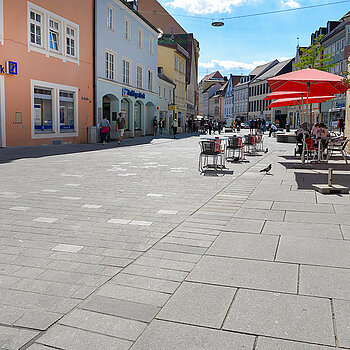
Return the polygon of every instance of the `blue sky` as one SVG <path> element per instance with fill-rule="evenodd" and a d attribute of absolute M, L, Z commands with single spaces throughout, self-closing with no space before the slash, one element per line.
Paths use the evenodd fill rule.
<path fill-rule="evenodd" d="M 208 72 L 219 70 L 223 75 L 236 74 L 247 74 L 257 65 L 270 61 L 276 58 L 280 60 L 294 57 L 299 36 L 300 46 L 306 46 L 310 44 L 310 35 L 321 26 L 325 26 L 328 20 L 338 20 L 350 10 L 350 1 L 343 3 L 321 7 L 267 15 L 236 19 L 224 19 L 224 27 L 215 28 L 211 26 L 212 19 L 216 20 L 223 18 L 274 11 L 331 3 L 339 0 L 194 0 L 161 0 L 160 2 L 174 17 L 187 32 L 193 32 L 200 44 L 199 75 L 200 80 Z"/>

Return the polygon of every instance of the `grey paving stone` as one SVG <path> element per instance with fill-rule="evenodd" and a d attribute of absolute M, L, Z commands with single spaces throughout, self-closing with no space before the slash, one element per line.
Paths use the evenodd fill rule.
<path fill-rule="evenodd" d="M 20 348 L 25 345 L 39 334 L 39 332 L 31 330 L 27 330 L 21 329 L 2 326 L 0 324 L 0 348 L 8 350 L 16 350 Z"/>
<path fill-rule="evenodd" d="M 54 348 L 44 345 L 36 343 L 34 343 L 34 344 L 28 347 L 28 349 L 33 350 L 50 350 L 54 349 Z"/>
<path fill-rule="evenodd" d="M 255 234 L 235 233 L 229 232 L 223 232 L 216 240 L 206 253 L 209 255 L 213 255 L 230 257 L 249 258 L 273 261 L 278 242 L 278 237 L 260 235 Z"/>
<path fill-rule="evenodd" d="M 201 256 L 202 255 L 194 254 L 182 253 L 178 252 L 164 251 L 156 249 L 151 249 L 151 250 L 145 253 L 144 256 L 147 257 L 158 258 L 163 259 L 176 260 L 180 261 L 196 263 L 200 260 Z"/>
<path fill-rule="evenodd" d="M 143 332 L 147 325 L 144 323 L 139 321 L 122 318 L 115 316 L 103 314 L 86 310 L 77 309 L 72 312 L 60 320 L 59 323 L 68 326 L 111 336 L 129 340 L 136 340 L 141 333 Z"/>
<path fill-rule="evenodd" d="M 346 269 L 312 266 L 306 266 L 302 265 L 300 268 L 299 289 L 300 294 L 315 296 L 350 300 L 350 270 Z"/>
<path fill-rule="evenodd" d="M 65 244 L 60 244 L 56 246 L 51 250 L 65 252 L 76 253 L 82 249 L 84 247 L 82 246 L 73 245 Z"/>
<path fill-rule="evenodd" d="M 287 237 L 281 237 L 276 259 L 276 261 L 326 266 L 341 267 L 350 268 L 350 255 L 348 254 L 350 247 L 350 241 L 323 239 L 301 238 Z"/>
<path fill-rule="evenodd" d="M 15 322 L 14 321 L 14 325 L 20 327 L 36 329 L 41 330 L 45 330 L 48 328 L 59 319 L 64 315 L 56 313 L 51 312 L 47 312 L 36 310 L 31 310 L 29 311 L 28 311 Z"/>
<path fill-rule="evenodd" d="M 139 265 L 150 266 L 158 267 L 168 269 L 183 271 L 187 271 L 188 272 L 192 270 L 195 265 L 195 263 L 172 260 L 154 258 L 146 257 L 141 257 L 135 261 L 135 264 Z"/>
<path fill-rule="evenodd" d="M 273 205 L 273 201 L 269 201 L 251 200 L 249 199 L 243 203 L 242 208 L 246 208 L 261 209 L 271 209 L 272 205 Z"/>
<path fill-rule="evenodd" d="M 273 203 L 272 209 L 275 210 L 280 210 L 297 211 L 321 213 L 334 213 L 333 206 L 330 204 L 322 204 L 316 203 L 318 204 L 308 203 L 303 203 L 289 202 L 277 201 Z"/>
<path fill-rule="evenodd" d="M 62 325 L 56 325 L 51 328 L 41 337 L 37 341 L 37 343 L 62 349 L 78 350 L 115 349 L 125 350 L 129 349 L 133 342 L 127 340 L 121 339 L 79 329 L 69 327 Z"/>
<path fill-rule="evenodd" d="M 178 288 L 179 284 L 178 282 L 154 278 L 139 276 L 134 275 L 125 273 L 120 273 L 111 280 L 111 283 L 127 286 L 156 291 L 167 293 L 172 293 Z"/>
<path fill-rule="evenodd" d="M 324 346 L 318 344 L 318 345 L 309 344 L 302 342 L 287 341 L 285 340 L 267 338 L 263 337 L 259 337 L 258 340 L 256 350 L 334 350 L 334 347 Z"/>
<path fill-rule="evenodd" d="M 240 232 L 249 233 L 260 233 L 262 228 L 264 224 L 264 220 L 255 220 L 239 218 L 232 218 L 228 224 L 227 224 L 223 230 L 226 231 Z"/>
<path fill-rule="evenodd" d="M 160 308 L 156 306 L 122 300 L 100 296 L 93 296 L 81 304 L 80 308 L 101 313 L 140 321 L 145 322 L 150 322 L 155 316 L 159 312 Z"/>
<path fill-rule="evenodd" d="M 0 305 L 0 324 L 7 325 L 11 325 L 26 312 L 26 309 L 13 306 L 4 305 Z"/>
<path fill-rule="evenodd" d="M 255 337 L 247 335 L 239 334 L 189 325 L 180 324 L 169 322 L 154 320 L 131 349 L 134 350 L 143 350 L 147 349 L 158 350 L 185 350 L 219 350 L 252 350 Z"/>
<path fill-rule="evenodd" d="M 341 225 L 341 230 L 345 239 L 348 240 L 350 240 L 350 225 Z"/>
<path fill-rule="evenodd" d="M 100 288 L 96 294 L 102 296 L 124 300 L 129 301 L 152 305 L 162 307 L 166 302 L 170 296 L 169 294 L 141 289 L 111 284 L 106 284 Z"/>
<path fill-rule="evenodd" d="M 315 343 L 325 345 L 335 346 L 335 341 L 330 301 L 326 299 L 315 298 L 286 294 L 247 290 L 239 290 L 225 322 L 223 328 L 229 330 L 268 336 L 285 339 Z"/>
<path fill-rule="evenodd" d="M 179 288 L 162 309 L 156 318 L 172 321 L 191 324 L 191 325 L 206 326 L 220 329 L 234 296 L 236 289 L 231 287 L 225 287 L 185 282 Z"/>
<path fill-rule="evenodd" d="M 207 251 L 207 248 L 199 247 L 188 246 L 168 243 L 164 243 L 160 242 L 153 247 L 160 250 L 176 252 L 191 254 L 195 254 L 202 255 Z M 192 238 L 198 239 L 192 235 L 194 234 L 187 234 L 186 237 L 176 233 L 172 235 L 172 236 L 188 238 Z M 208 239 L 208 241 L 212 241 L 211 242 L 215 240 L 215 238 L 210 238 L 212 239 Z M 202 240 L 202 237 L 198 238 Z M 202 236 L 204 235 L 199 235 Z"/>
<path fill-rule="evenodd" d="M 275 221 L 283 221 L 285 213 L 284 211 L 274 210 L 258 209 L 246 208 L 242 208 L 238 210 L 239 211 L 235 214 L 235 218 L 256 219 L 268 220 Z"/>
<path fill-rule="evenodd" d="M 135 265 L 130 265 L 123 270 L 123 272 L 136 275 L 143 276 L 151 277 L 169 280 L 173 281 L 182 282 L 185 278 L 187 276 L 188 272 L 182 271 L 172 270 L 156 267 L 137 265 L 133 264 Z"/>
<path fill-rule="evenodd" d="M 297 279 L 298 269 L 297 265 L 276 263 L 272 262 L 262 261 L 247 260 L 232 258 L 208 256 L 204 256 L 185 280 L 189 281 L 223 285 L 223 286 L 242 287 L 283 292 L 296 293 L 297 287 Z"/>
<path fill-rule="evenodd" d="M 294 222 L 305 222 L 314 223 L 337 224 L 350 224 L 350 218 L 347 216 L 342 214 L 330 213 L 322 213 L 322 215 L 318 214 L 320 213 L 315 213 L 309 212 L 306 216 L 304 212 L 300 211 L 286 211 L 285 221 Z"/>
<path fill-rule="evenodd" d="M 322 238 L 335 239 L 343 239 L 340 230 L 339 225 L 331 224 L 302 223 L 294 222 L 281 222 L 267 221 L 263 229 L 262 234 L 277 235 L 285 236 L 302 237 Z"/>
<path fill-rule="evenodd" d="M 350 348 L 350 301 L 340 300 L 333 300 L 334 308 L 336 325 L 338 338 L 339 342 L 339 346 L 343 347 Z"/>

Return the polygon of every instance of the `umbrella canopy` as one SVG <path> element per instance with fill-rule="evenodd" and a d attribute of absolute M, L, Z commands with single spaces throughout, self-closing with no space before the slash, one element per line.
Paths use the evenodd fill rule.
<path fill-rule="evenodd" d="M 306 97 L 306 93 L 303 93 L 295 91 L 275 91 L 266 96 L 263 100 L 271 100 L 289 98 L 299 98 Z M 321 94 L 317 93 L 309 93 L 309 97 L 319 96 Z M 329 93 L 329 98 L 331 98 L 334 96 L 330 94 Z"/>
<path fill-rule="evenodd" d="M 270 105 L 265 108 L 269 108 L 285 106 L 296 105 L 300 105 L 306 102 L 306 98 L 286 98 L 282 99 L 278 99 L 270 104 Z M 316 96 L 314 97 L 309 97 L 308 102 L 311 103 L 319 103 L 324 102 L 334 97 L 332 96 Z"/>
<path fill-rule="evenodd" d="M 343 78 L 337 75 L 311 68 L 295 71 L 278 76 L 268 79 L 268 83 L 270 87 L 271 91 L 296 91 L 306 93 L 331 94 L 342 94 L 347 91 L 348 87 L 342 82 Z"/>

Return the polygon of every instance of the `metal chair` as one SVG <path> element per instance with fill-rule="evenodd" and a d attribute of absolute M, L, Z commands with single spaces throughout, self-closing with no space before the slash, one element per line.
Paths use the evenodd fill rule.
<path fill-rule="evenodd" d="M 229 153 L 232 152 L 232 156 L 230 158 L 234 158 L 237 150 L 240 159 L 243 159 L 244 157 L 244 149 L 242 139 L 241 137 L 232 137 L 228 139 L 227 152 L 227 157 L 229 158 Z"/>
<path fill-rule="evenodd" d="M 215 140 L 203 140 L 199 142 L 201 151 L 199 157 L 199 162 L 198 169 L 201 173 L 202 172 L 204 167 L 209 167 L 209 158 L 213 158 L 213 162 L 212 165 L 214 166 L 215 170 L 217 170 L 218 162 L 219 157 L 221 157 L 222 153 L 221 145 Z"/>
<path fill-rule="evenodd" d="M 312 157 L 313 161 L 314 160 L 317 158 L 318 150 L 315 146 L 313 140 L 314 139 L 309 138 L 305 138 L 305 152 L 307 160 L 308 161 L 309 161 L 309 157 Z"/>
<path fill-rule="evenodd" d="M 347 155 L 345 149 L 349 140 L 343 137 L 338 137 L 340 138 L 332 139 L 330 140 L 328 144 L 327 151 L 327 160 L 335 153 L 340 153 L 347 165 L 348 164 Z"/>

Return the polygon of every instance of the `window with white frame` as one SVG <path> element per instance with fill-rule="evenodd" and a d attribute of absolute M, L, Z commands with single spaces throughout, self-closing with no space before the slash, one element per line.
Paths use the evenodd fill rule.
<path fill-rule="evenodd" d="M 60 39 L 59 35 L 60 31 L 60 24 L 57 20 L 53 19 L 50 19 L 49 22 L 49 33 L 50 45 L 50 49 L 54 51 L 59 51 L 60 49 Z"/>
<path fill-rule="evenodd" d="M 139 66 L 136 67 L 137 79 L 137 88 L 143 89 L 143 67 Z"/>
<path fill-rule="evenodd" d="M 140 27 L 138 30 L 138 46 L 141 50 L 143 47 L 143 31 Z"/>
<path fill-rule="evenodd" d="M 36 51 L 46 55 L 47 57 L 52 56 L 59 58 L 65 61 L 69 61 L 79 63 L 79 25 L 74 23 L 32 3 L 28 2 L 28 24 L 28 51 Z"/>
<path fill-rule="evenodd" d="M 30 11 L 30 42 L 35 45 L 42 46 L 42 42 L 43 42 L 42 38 L 43 32 L 43 16 L 41 13 L 34 11 Z"/>
<path fill-rule="evenodd" d="M 115 76 L 116 68 L 115 70 L 116 60 L 116 54 L 110 51 L 106 51 L 105 54 L 105 75 L 106 79 L 112 80 L 116 80 Z"/>
<path fill-rule="evenodd" d="M 154 75 L 152 70 L 148 70 L 148 89 L 149 91 L 153 91 L 153 87 L 154 85 L 153 86 L 154 82 L 153 84 L 154 79 Z"/>
<path fill-rule="evenodd" d="M 127 40 L 131 40 L 131 22 L 129 18 L 125 17 L 124 18 L 124 38 Z"/>
<path fill-rule="evenodd" d="M 109 4 L 107 4 L 107 28 L 111 30 L 114 30 L 114 18 L 115 10 L 113 6 Z"/>
<path fill-rule="evenodd" d="M 58 135 L 65 136 L 63 135 L 70 136 L 74 133 L 77 136 L 78 124 L 78 88 L 55 84 L 47 82 L 35 81 L 31 80 L 32 96 L 32 137 L 34 138 L 57 137 Z"/>
<path fill-rule="evenodd" d="M 123 59 L 123 83 L 126 84 L 130 85 L 130 70 L 131 62 L 129 60 L 125 59 Z"/>
<path fill-rule="evenodd" d="M 150 55 L 154 55 L 154 41 L 153 37 L 150 37 L 149 40 L 149 51 Z"/>
<path fill-rule="evenodd" d="M 71 57 L 76 57 L 76 48 L 75 50 L 76 44 L 76 30 L 73 28 L 67 26 L 66 29 L 66 54 Z"/>

